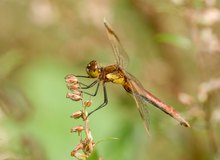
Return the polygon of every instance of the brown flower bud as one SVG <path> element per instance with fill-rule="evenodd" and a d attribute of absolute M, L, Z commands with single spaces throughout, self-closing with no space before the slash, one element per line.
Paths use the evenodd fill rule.
<path fill-rule="evenodd" d="M 83 148 L 83 144 L 81 143 L 77 145 L 71 152 L 71 156 L 74 156 L 77 157 L 75 156 L 79 157 L 75 154 L 77 154 L 77 152 Z"/>
<path fill-rule="evenodd" d="M 78 90 L 73 90 L 72 93 L 76 94 L 81 96 L 82 95 L 82 91 Z"/>
<path fill-rule="evenodd" d="M 81 117 L 82 117 L 83 112 L 82 111 L 78 111 L 74 113 L 69 117 L 76 119 L 80 118 Z"/>
<path fill-rule="evenodd" d="M 84 131 L 84 127 L 82 126 L 77 126 L 72 128 L 71 127 L 71 132 L 76 132 L 80 133 L 83 129 Z"/>
<path fill-rule="evenodd" d="M 89 101 L 84 101 L 84 106 L 86 107 L 90 107 L 92 104 L 92 100 L 87 100 Z"/>
<path fill-rule="evenodd" d="M 81 87 L 80 86 L 78 83 L 69 83 L 66 85 L 68 89 L 75 90 Z"/>
<path fill-rule="evenodd" d="M 65 78 L 65 81 L 68 83 L 78 83 L 78 81 L 77 76 L 76 78 L 73 74 L 69 74 L 71 75 L 67 75 Z"/>
<path fill-rule="evenodd" d="M 72 100 L 77 101 L 82 100 L 82 98 L 81 94 L 79 95 L 80 94 L 71 93 L 67 93 L 66 96 L 66 98 L 70 98 Z"/>

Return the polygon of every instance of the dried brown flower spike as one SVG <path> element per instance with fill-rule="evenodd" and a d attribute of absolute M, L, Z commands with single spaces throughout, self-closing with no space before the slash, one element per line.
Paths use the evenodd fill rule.
<path fill-rule="evenodd" d="M 80 138 L 80 142 L 71 152 L 71 156 L 75 157 L 78 159 L 86 159 L 90 156 L 94 149 L 95 145 L 95 143 L 92 136 L 91 131 L 89 128 L 88 123 L 89 122 L 87 108 L 91 106 L 92 105 L 92 101 L 90 100 L 83 101 L 83 93 L 80 89 L 80 84 L 76 76 L 75 76 L 71 74 L 65 77 L 65 81 L 67 82 L 67 87 L 70 91 L 71 92 L 67 93 L 66 98 L 68 98 L 74 101 L 82 101 L 82 110 L 74 112 L 70 117 L 76 119 L 82 118 L 84 123 L 84 126 L 80 126 L 72 127 L 71 129 L 71 133 L 78 133 L 78 134 Z M 83 135 L 85 135 L 85 137 L 83 140 Z"/>

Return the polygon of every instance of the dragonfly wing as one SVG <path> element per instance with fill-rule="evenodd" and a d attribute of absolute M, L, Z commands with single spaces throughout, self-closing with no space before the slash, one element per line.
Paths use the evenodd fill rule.
<path fill-rule="evenodd" d="M 145 90 L 143 86 L 141 84 L 135 77 L 128 73 L 126 73 L 126 75 L 129 79 L 128 80 L 132 89 L 132 90 L 134 97 L 141 97 L 139 98 L 145 105 L 145 103 L 149 103 L 161 110 L 165 113 L 177 120 L 180 124 L 186 127 L 190 127 L 189 123 L 172 107 L 166 104 L 153 95 L 149 92 Z"/>
<path fill-rule="evenodd" d="M 137 94 L 133 93 L 133 96 L 135 100 L 136 104 L 137 107 L 141 117 L 144 123 L 144 126 L 148 134 L 149 134 L 149 121 L 150 123 L 149 119 L 150 121 L 149 117 L 149 113 L 147 107 L 148 107 L 146 103 L 143 103 L 143 99 Z"/>
<path fill-rule="evenodd" d="M 148 109 L 148 104 L 147 106 L 148 102 L 142 97 L 141 96 L 145 91 L 142 85 L 134 76 L 129 73 L 125 71 L 124 72 L 125 74 L 128 79 L 127 80 L 129 84 L 130 85 L 132 90 L 132 94 L 136 103 L 136 105 L 143 121 L 144 123 L 145 128 L 148 134 L 149 134 L 149 127 L 150 121 Z"/>
<path fill-rule="evenodd" d="M 126 68 L 129 60 L 128 56 L 123 47 L 121 44 L 121 43 L 117 35 L 116 34 L 105 19 L 104 20 L 104 24 L 107 32 L 108 38 L 111 44 L 114 54 L 117 65 L 121 66 L 122 68 Z"/>

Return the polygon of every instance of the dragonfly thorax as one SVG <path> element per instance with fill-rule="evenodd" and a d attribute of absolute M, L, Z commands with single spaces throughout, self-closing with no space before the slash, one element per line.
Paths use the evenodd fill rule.
<path fill-rule="evenodd" d="M 95 78 L 96 78 L 100 75 L 101 71 L 100 67 L 98 65 L 97 61 L 94 60 L 92 61 L 87 65 L 86 70 L 87 73 L 90 77 Z"/>

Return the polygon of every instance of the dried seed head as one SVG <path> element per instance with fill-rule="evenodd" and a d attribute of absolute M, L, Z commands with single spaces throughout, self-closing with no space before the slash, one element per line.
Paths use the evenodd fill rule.
<path fill-rule="evenodd" d="M 83 160 L 88 159 L 88 156 L 84 154 L 77 152 L 73 155 L 72 155 L 73 153 L 71 151 L 71 156 L 74 156 L 75 157 L 79 160 Z"/>
<path fill-rule="evenodd" d="M 88 152 L 91 154 L 92 153 L 94 149 L 94 145 L 93 140 L 88 146 Z"/>
<path fill-rule="evenodd" d="M 82 100 L 82 95 L 77 94 L 73 93 L 67 93 L 66 96 L 66 98 L 70 98 L 72 100 L 77 101 Z"/>
<path fill-rule="evenodd" d="M 87 100 L 89 101 L 84 101 L 84 106 L 86 107 L 90 107 L 92 104 L 92 100 Z"/>
<path fill-rule="evenodd" d="M 65 78 L 65 81 L 68 83 L 78 83 L 78 81 L 77 77 L 72 74 L 69 74 L 71 75 L 67 75 Z"/>
<path fill-rule="evenodd" d="M 85 154 L 88 155 L 89 155 L 93 152 L 95 144 L 92 140 L 88 139 L 86 139 L 82 142 L 83 146 L 83 149 L 82 149 Z"/>
<path fill-rule="evenodd" d="M 77 83 L 69 83 L 66 85 L 68 89 L 73 90 L 79 89 L 80 87 L 81 86 Z"/>
<path fill-rule="evenodd" d="M 80 118 L 81 117 L 82 117 L 83 112 L 82 111 L 78 111 L 74 113 L 69 117 L 76 119 Z"/>
<path fill-rule="evenodd" d="M 88 130 L 86 134 L 87 136 L 85 140 L 81 141 L 81 142 L 83 145 L 83 149 L 82 149 L 85 154 L 88 155 L 89 155 L 93 152 L 95 144 L 93 140 L 93 138 L 90 130 Z"/>
<path fill-rule="evenodd" d="M 88 144 L 84 146 L 83 151 L 84 153 L 88 155 L 92 153 L 94 148 L 93 145 L 93 143 L 88 143 Z"/>
<path fill-rule="evenodd" d="M 78 90 L 73 90 L 72 93 L 74 93 L 74 94 L 82 96 L 82 91 Z"/>
<path fill-rule="evenodd" d="M 83 129 L 84 131 L 84 127 L 82 126 L 77 126 L 72 128 L 71 127 L 71 132 L 76 132 L 80 133 Z"/>
<path fill-rule="evenodd" d="M 82 149 L 83 148 L 83 144 L 81 143 L 77 145 L 71 152 L 71 156 L 74 156 L 77 157 L 75 156 L 79 157 L 77 155 L 78 151 Z"/>

